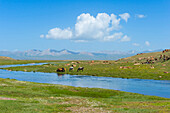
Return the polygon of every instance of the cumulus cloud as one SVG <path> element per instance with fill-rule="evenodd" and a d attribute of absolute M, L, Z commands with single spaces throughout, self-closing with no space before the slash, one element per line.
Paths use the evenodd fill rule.
<path fill-rule="evenodd" d="M 129 17 L 130 19 L 130 14 L 128 13 L 122 13 L 124 14 L 119 14 L 120 17 L 127 22 L 128 20 Z"/>
<path fill-rule="evenodd" d="M 102 37 L 108 36 L 110 32 L 114 30 L 118 30 L 120 27 L 120 18 L 118 19 L 116 15 L 112 14 L 109 16 L 108 14 L 104 13 L 99 13 L 96 17 L 96 18 L 87 13 L 87 14 L 84 13 L 82 14 L 81 15 L 77 17 L 77 23 L 75 25 L 75 36 L 76 38 L 93 39 L 97 39 L 101 40 L 104 38 Z"/>
<path fill-rule="evenodd" d="M 88 13 L 83 13 L 77 17 L 77 20 L 75 25 L 72 29 L 68 28 L 64 29 L 56 28 L 54 28 L 48 31 L 48 34 L 39 36 L 41 37 L 45 37 L 48 39 L 68 39 L 73 40 L 76 42 L 86 42 L 90 40 L 110 41 L 114 41 L 119 39 L 122 41 L 130 41 L 130 38 L 126 35 L 124 36 L 122 32 L 116 32 L 121 29 L 120 20 L 122 19 L 126 21 L 127 23 L 127 21 L 130 16 L 128 13 L 120 14 L 120 18 L 113 14 L 110 15 L 106 13 L 98 13 L 96 17 L 93 16 Z"/>
<path fill-rule="evenodd" d="M 104 41 L 114 41 L 120 39 L 123 35 L 123 33 L 121 32 L 117 33 L 115 33 L 111 35 L 104 37 Z"/>
<path fill-rule="evenodd" d="M 136 14 L 136 17 L 139 18 L 145 18 L 146 16 L 142 14 Z"/>
<path fill-rule="evenodd" d="M 135 46 L 140 46 L 140 44 L 136 43 L 131 44 Z"/>
<path fill-rule="evenodd" d="M 126 34 L 121 40 L 122 42 L 126 42 L 131 40 L 130 37 L 129 38 Z"/>
<path fill-rule="evenodd" d="M 111 16 L 111 24 L 112 26 L 111 27 L 106 30 L 108 30 L 112 31 L 113 30 L 117 30 L 121 28 L 120 23 L 120 18 L 117 18 L 117 16 L 113 14 L 111 14 L 110 18 Z"/>
<path fill-rule="evenodd" d="M 64 29 L 63 30 L 59 28 L 54 28 L 50 30 L 49 29 L 47 36 L 46 34 L 46 38 L 51 39 L 49 38 L 54 39 L 68 39 L 72 38 L 72 32 L 70 28 Z"/>
<path fill-rule="evenodd" d="M 145 41 L 145 45 L 150 46 L 150 42 L 149 41 Z"/>
<path fill-rule="evenodd" d="M 78 15 L 77 22 L 75 25 L 75 36 L 78 38 L 83 38 L 98 39 L 104 36 L 105 34 L 105 32 L 109 25 L 110 20 L 110 16 L 104 13 L 102 13 L 98 14 L 96 18 L 87 13 L 88 14 L 81 14 L 79 17 Z"/>

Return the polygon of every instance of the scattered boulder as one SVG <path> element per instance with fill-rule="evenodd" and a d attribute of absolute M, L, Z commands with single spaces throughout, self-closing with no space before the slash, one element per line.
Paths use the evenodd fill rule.
<path fill-rule="evenodd" d="M 133 69 L 129 66 L 121 66 L 118 68 L 123 69 Z"/>
<path fill-rule="evenodd" d="M 72 67 L 76 67 L 76 65 L 72 65 Z"/>
<path fill-rule="evenodd" d="M 165 71 L 164 73 L 170 73 L 166 71 Z"/>
<path fill-rule="evenodd" d="M 133 65 L 140 65 L 140 63 L 136 63 Z"/>
<path fill-rule="evenodd" d="M 108 63 L 108 61 L 103 61 L 103 63 Z"/>
<path fill-rule="evenodd" d="M 143 53 L 139 53 L 136 55 L 143 55 Z"/>
<path fill-rule="evenodd" d="M 152 69 L 154 69 L 154 66 L 149 67 Z"/>

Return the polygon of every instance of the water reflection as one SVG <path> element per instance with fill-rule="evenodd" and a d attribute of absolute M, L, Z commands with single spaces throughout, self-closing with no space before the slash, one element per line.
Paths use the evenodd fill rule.
<path fill-rule="evenodd" d="M 55 73 L 59 76 L 64 76 L 64 74 L 59 74 Z"/>

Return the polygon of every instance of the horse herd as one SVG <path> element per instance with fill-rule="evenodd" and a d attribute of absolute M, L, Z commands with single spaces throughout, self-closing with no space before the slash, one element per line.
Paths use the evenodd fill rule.
<path fill-rule="evenodd" d="M 58 72 L 65 72 L 66 70 L 66 68 L 59 68 L 55 71 Z M 84 67 L 80 67 L 77 69 L 77 73 L 79 71 L 83 71 L 84 69 Z M 74 67 L 71 67 L 70 66 L 69 71 L 73 71 L 74 69 Z"/>

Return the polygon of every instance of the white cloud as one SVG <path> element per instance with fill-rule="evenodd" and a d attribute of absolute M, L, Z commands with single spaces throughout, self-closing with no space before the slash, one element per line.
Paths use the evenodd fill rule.
<path fill-rule="evenodd" d="M 120 22 L 120 19 L 117 19 L 117 16 L 113 14 L 112 13 L 110 17 L 108 14 L 104 13 L 98 13 L 98 16 L 97 14 L 96 18 L 87 13 L 87 14 L 84 13 L 79 16 L 78 15 L 77 22 L 75 25 L 75 34 L 76 38 L 91 39 L 96 39 L 103 40 L 101 39 L 107 35 L 109 35 L 109 32 L 119 28 L 120 26 L 119 27 Z"/>
<path fill-rule="evenodd" d="M 121 28 L 120 23 L 120 18 L 117 18 L 117 16 L 113 14 L 111 14 L 110 18 L 111 16 L 111 24 L 112 26 L 106 30 L 109 30 L 107 31 L 117 30 Z"/>
<path fill-rule="evenodd" d="M 93 16 L 88 13 L 83 13 L 77 17 L 77 20 L 75 25 L 72 29 L 68 28 L 66 29 L 54 28 L 48 31 L 48 34 L 44 35 L 40 35 L 41 38 L 45 37 L 48 39 L 69 39 L 74 41 L 75 42 L 86 42 L 90 40 L 110 41 L 114 41 L 120 39 L 122 40 L 120 41 L 130 41 L 130 39 L 126 34 L 122 39 L 123 33 L 119 32 L 114 32 L 120 30 L 121 27 L 120 22 L 121 19 L 122 18 L 123 19 L 127 22 L 127 21 L 130 16 L 128 13 L 125 13 L 118 16 L 122 17 L 120 18 L 113 14 L 110 15 L 106 13 L 98 13 L 96 17 Z"/>
<path fill-rule="evenodd" d="M 130 19 L 130 14 L 128 13 L 122 13 L 124 14 L 119 14 L 120 17 L 127 22 L 128 20 L 129 17 Z"/>
<path fill-rule="evenodd" d="M 40 35 L 40 38 L 44 38 L 45 37 L 42 33 L 42 35 Z"/>
<path fill-rule="evenodd" d="M 150 42 L 149 41 L 145 41 L 145 44 L 148 46 L 150 46 Z"/>
<path fill-rule="evenodd" d="M 78 43 L 81 42 L 81 43 L 88 42 L 87 40 L 75 40 L 73 41 Z"/>
<path fill-rule="evenodd" d="M 63 30 L 59 28 L 54 28 L 50 30 L 49 29 L 47 36 L 46 34 L 46 38 L 51 39 L 49 38 L 54 39 L 71 39 L 72 37 L 72 32 L 70 28 L 64 29 Z"/>
<path fill-rule="evenodd" d="M 140 46 L 140 44 L 136 43 L 131 44 L 135 46 Z"/>
<path fill-rule="evenodd" d="M 146 16 L 142 14 L 136 14 L 136 17 L 139 18 L 145 18 Z"/>
<path fill-rule="evenodd" d="M 130 37 L 129 38 L 126 34 L 121 40 L 122 42 L 126 42 L 131 40 Z"/>
<path fill-rule="evenodd" d="M 115 33 L 111 35 L 104 37 L 104 41 L 114 41 L 120 39 L 123 35 L 123 33 L 121 32 L 117 33 Z"/>

